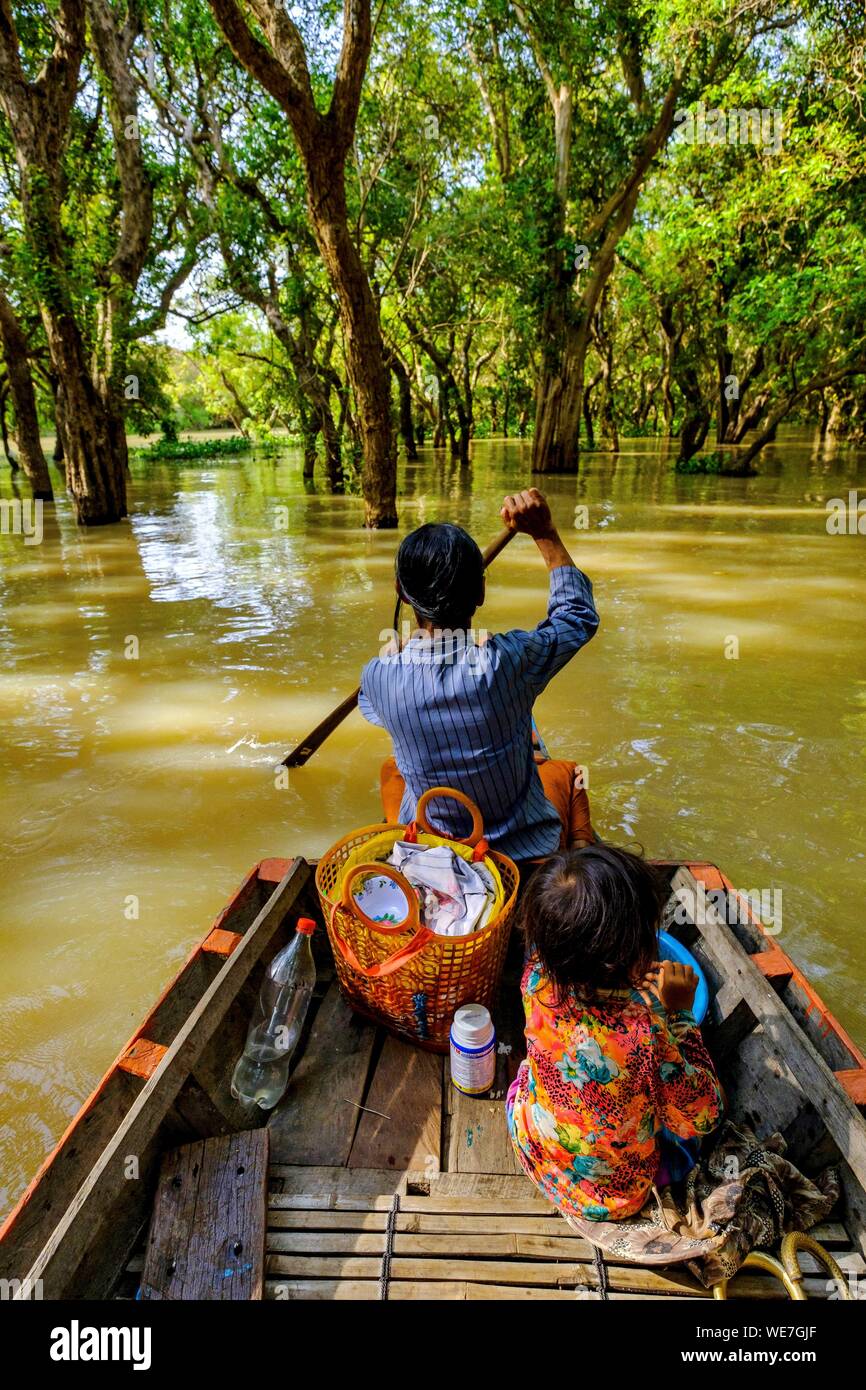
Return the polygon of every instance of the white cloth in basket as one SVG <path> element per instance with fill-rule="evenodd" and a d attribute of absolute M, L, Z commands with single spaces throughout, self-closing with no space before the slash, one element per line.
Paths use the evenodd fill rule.
<path fill-rule="evenodd" d="M 445 936 L 459 936 L 471 933 L 485 924 L 494 901 L 494 884 L 486 866 L 465 861 L 448 846 L 424 846 L 399 840 L 394 846 L 389 860 L 419 892 L 421 921 L 434 933 Z"/>

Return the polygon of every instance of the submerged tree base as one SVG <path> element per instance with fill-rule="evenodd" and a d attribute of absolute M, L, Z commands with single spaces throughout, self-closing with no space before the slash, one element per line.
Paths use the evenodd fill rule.
<path fill-rule="evenodd" d="M 726 467 L 719 470 L 719 475 L 725 477 L 730 477 L 745 478 L 758 476 L 759 470 L 754 467 L 750 464 L 746 464 L 740 467 L 734 466 Z"/>
<path fill-rule="evenodd" d="M 758 471 L 748 462 L 738 465 L 735 460 L 729 460 L 723 453 L 713 452 L 705 455 L 677 459 L 674 465 L 674 472 L 689 475 L 710 475 L 726 477 L 752 477 L 758 475 Z"/>
<path fill-rule="evenodd" d="M 368 505 L 365 509 L 365 519 L 364 524 L 366 529 L 396 529 L 398 525 L 398 518 L 395 510 L 380 512 Z"/>

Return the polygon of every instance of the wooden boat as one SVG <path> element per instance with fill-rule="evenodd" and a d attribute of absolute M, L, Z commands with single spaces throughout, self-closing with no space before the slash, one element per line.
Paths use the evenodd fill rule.
<path fill-rule="evenodd" d="M 519 1172 L 506 1135 L 502 1097 L 521 1056 L 522 1033 L 516 977 L 520 951 L 514 941 L 496 1015 L 500 1049 L 495 1090 L 486 1098 L 468 1098 L 449 1085 L 447 1059 L 408 1046 L 352 1014 L 339 994 L 324 930 L 316 934 L 318 988 L 285 1102 L 271 1115 L 252 1118 L 231 1099 L 229 1083 L 262 972 L 301 914 L 321 919 L 309 861 L 298 859 L 259 862 L 128 1043 L 40 1170 L 0 1232 L 0 1271 L 18 1297 L 75 1298 L 219 1296 L 228 1275 L 233 1297 L 445 1299 L 711 1297 L 682 1266 L 648 1270 L 605 1255 L 602 1263 Z M 667 864 L 675 911 L 668 926 L 698 958 L 715 995 L 704 1031 L 724 1081 L 732 1112 L 763 1135 L 778 1128 L 789 1142 L 789 1156 L 808 1173 L 834 1160 L 843 1175 L 839 1210 L 814 1233 L 854 1281 L 866 1272 L 866 1060 L 786 953 L 751 914 L 730 913 L 734 890 L 713 865 Z M 177 1250 L 160 1263 L 158 1241 L 145 1244 L 155 1193 L 183 1187 L 177 1148 L 201 1140 L 223 1143 L 224 1163 L 269 1165 L 257 1255 L 229 1234 L 209 1251 Z M 730 1297 L 785 1298 L 785 1289 L 768 1272 L 749 1269 L 732 1281 Z M 804 1255 L 802 1286 L 809 1297 L 827 1297 L 835 1288 L 818 1262 Z"/>

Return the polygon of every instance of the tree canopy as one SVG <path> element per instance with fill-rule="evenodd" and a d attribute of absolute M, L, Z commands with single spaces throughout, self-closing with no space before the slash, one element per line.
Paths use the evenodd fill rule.
<path fill-rule="evenodd" d="M 53 491 L 39 431 L 57 434 L 56 456 L 82 524 L 118 521 L 127 511 L 128 433 L 227 424 L 256 440 L 282 429 L 300 437 L 308 477 L 321 467 L 325 487 L 362 491 L 367 525 L 395 525 L 397 442 L 411 458 L 425 441 L 466 461 L 479 434 L 529 436 L 534 470 L 576 472 L 584 449 L 617 450 L 622 434 L 661 434 L 676 440 L 676 467 L 749 472 L 784 419 L 816 419 L 825 434 L 866 437 L 866 17 L 859 0 L 471 0 L 283 2 L 266 0 L 0 0 L 0 421 L 7 456 L 43 498 Z"/>

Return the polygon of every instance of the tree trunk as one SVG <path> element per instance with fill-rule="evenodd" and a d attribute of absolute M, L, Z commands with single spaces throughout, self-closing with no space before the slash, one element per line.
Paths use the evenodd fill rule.
<path fill-rule="evenodd" d="M 835 396 L 830 408 L 824 433 L 830 439 L 838 439 L 844 435 L 844 412 L 842 400 L 839 396 Z"/>
<path fill-rule="evenodd" d="M 677 462 L 686 462 L 693 457 L 704 444 L 710 423 L 710 412 L 702 407 L 693 408 L 689 406 L 680 433 L 680 444 Z"/>
<path fill-rule="evenodd" d="M 321 431 L 325 452 L 325 465 L 329 486 L 334 493 L 342 494 L 345 490 L 342 455 L 342 435 L 347 403 L 346 393 L 341 400 L 341 419 L 339 424 L 335 421 L 331 404 L 331 381 L 328 368 L 317 362 L 310 334 L 302 316 L 300 333 L 294 335 L 279 308 L 276 284 L 271 285 L 269 294 L 265 294 L 232 253 L 227 238 L 221 237 L 223 255 L 233 280 L 240 293 L 263 311 L 275 336 L 285 349 L 291 363 L 299 395 L 303 397 L 317 423 L 317 433 Z"/>
<path fill-rule="evenodd" d="M 51 373 L 51 384 L 54 403 L 55 442 L 51 460 L 65 473 L 65 459 L 66 455 L 65 440 L 65 425 L 64 410 L 61 384 L 56 374 Z"/>
<path fill-rule="evenodd" d="M 67 481 L 79 523 L 90 525 L 114 522 L 126 515 L 124 457 L 118 454 L 116 433 L 95 385 L 76 313 L 61 213 L 62 197 L 60 154 L 65 149 L 86 40 L 86 16 L 80 0 L 60 0 L 54 21 L 55 45 L 50 59 L 34 81 L 28 81 L 23 72 L 14 20 L 8 0 L 0 0 L 0 99 L 9 121 L 20 176 L 22 214 L 29 251 L 39 268 L 40 310 L 53 369 L 63 384 L 66 412 L 65 444 Z"/>
<path fill-rule="evenodd" d="M 143 155 L 138 128 L 138 85 L 131 63 L 132 48 L 141 28 L 141 20 L 135 4 L 129 4 L 125 21 L 121 24 L 108 0 L 87 0 L 93 46 L 107 89 L 107 106 L 112 129 L 114 158 L 121 191 L 121 214 L 117 243 L 104 275 L 104 292 L 97 316 L 94 384 L 102 402 L 115 465 L 124 476 L 128 471 L 128 450 L 125 426 L 125 405 L 127 382 L 137 394 L 137 384 L 127 373 L 135 292 L 149 249 L 153 226 L 153 188 Z"/>
<path fill-rule="evenodd" d="M 303 457 L 303 477 L 306 482 L 314 478 L 316 460 L 317 456 L 317 441 L 319 430 L 318 421 L 307 400 L 301 397 L 298 403 L 302 441 Z"/>
<path fill-rule="evenodd" d="M 635 421 L 638 434 L 643 434 L 647 427 L 649 416 L 653 408 L 655 394 L 660 382 L 648 382 L 642 374 L 640 382 L 640 398 Z"/>
<path fill-rule="evenodd" d="M 586 336 L 586 323 L 578 317 L 576 328 L 571 307 L 575 276 L 574 257 L 566 247 L 566 213 L 569 182 L 573 95 L 567 84 L 558 85 L 545 74 L 545 83 L 554 118 L 553 192 L 542 223 L 547 230 L 544 254 L 550 286 L 541 322 L 541 368 L 536 385 L 536 415 L 532 454 L 532 470 L 540 472 L 565 472 L 577 469 L 579 428 L 582 411 L 582 384 L 586 345 L 581 349 L 581 335 Z"/>
<path fill-rule="evenodd" d="M 32 487 L 34 498 L 53 501 L 53 491 L 47 463 L 41 444 L 35 392 L 29 364 L 27 344 L 22 328 L 12 307 L 4 292 L 0 288 L 0 330 L 11 398 L 14 404 L 20 463 Z"/>
<path fill-rule="evenodd" d="M 419 354 L 411 373 L 411 377 L 415 407 L 415 423 L 416 439 L 419 446 L 424 444 L 428 433 L 435 435 L 439 419 L 438 404 L 426 391 L 422 365 Z"/>
<path fill-rule="evenodd" d="M 225 159 L 221 138 L 211 138 L 218 164 L 214 167 L 204 150 L 189 142 L 197 166 L 199 194 L 211 214 L 222 256 L 231 285 L 238 295 L 263 313 L 272 332 L 285 351 L 290 363 L 305 452 L 304 476 L 308 481 L 313 475 L 318 433 L 322 434 L 327 479 L 331 490 L 339 495 L 345 491 L 342 452 L 342 439 L 348 408 L 348 389 L 330 364 L 330 351 L 323 362 L 316 357 L 318 334 L 311 318 L 309 302 L 303 296 L 292 316 L 298 326 L 294 329 L 280 308 L 280 290 L 273 262 L 268 264 L 265 288 L 257 266 L 236 251 L 232 227 L 222 212 L 217 194 L 220 180 L 232 186 L 230 166 Z M 250 418 L 250 413 L 223 371 L 223 383 L 241 408 L 241 419 Z M 331 400 L 334 389 L 339 403 L 339 421 L 335 420 Z M 258 199 L 267 206 L 267 195 L 257 188 Z M 269 210 L 269 216 L 278 221 L 277 215 Z"/>
<path fill-rule="evenodd" d="M 420 331 L 417 325 L 407 315 L 407 323 L 413 333 L 414 338 L 432 363 L 437 375 L 440 417 L 449 437 L 451 451 L 464 465 L 469 462 L 471 441 L 474 423 L 472 378 L 469 366 L 469 353 L 472 337 L 471 331 L 465 340 L 462 352 L 462 391 L 455 375 L 452 364 L 454 353 L 453 338 L 448 353 L 438 347 L 435 341 Z M 450 414 L 450 405 L 453 400 L 459 426 L 456 432 Z"/>
<path fill-rule="evenodd" d="M 437 377 L 436 412 L 436 418 L 433 437 L 433 447 L 440 449 L 445 447 L 448 434 L 446 426 L 447 414 L 447 391 L 441 379 Z"/>
<path fill-rule="evenodd" d="M 715 351 L 717 378 L 716 430 L 716 442 L 721 445 L 727 439 L 731 424 L 732 407 L 736 408 L 740 390 L 738 382 L 736 395 L 729 401 L 727 396 L 728 378 L 732 375 L 733 357 L 728 344 L 727 305 L 729 294 L 722 273 L 717 271 L 715 290 L 716 325 L 715 330 Z"/>
<path fill-rule="evenodd" d="M 688 411 L 681 430 L 678 462 L 685 462 L 692 458 L 704 445 L 709 428 L 711 418 L 709 410 L 700 409 Z"/>
<path fill-rule="evenodd" d="M 371 528 L 397 527 L 396 496 L 396 453 L 392 426 L 390 383 L 381 335 L 378 312 L 358 251 L 349 233 L 343 163 L 320 157 L 307 164 L 309 212 L 319 249 L 340 304 L 347 368 L 355 399 L 364 462 L 362 478 L 366 525 Z"/>
<path fill-rule="evenodd" d="M 727 428 L 725 434 L 724 443 L 736 443 L 762 418 L 770 397 L 769 391 L 759 392 L 755 402 L 741 419 L 743 403 L 747 392 L 755 381 L 764 372 L 765 358 L 763 347 L 759 347 L 753 363 L 739 380 L 737 396 L 729 403 Z"/>
<path fill-rule="evenodd" d="M 411 388 L 408 372 L 400 359 L 393 352 L 390 359 L 390 366 L 397 384 L 399 405 L 399 430 L 403 443 L 407 460 L 414 461 L 418 459 L 418 455 L 413 418 Z"/>
<path fill-rule="evenodd" d="M 345 184 L 345 165 L 353 144 L 363 81 L 372 42 L 371 0 L 345 0 L 342 39 L 329 108 L 324 114 L 317 107 L 302 35 L 285 6 L 273 0 L 255 0 L 255 16 L 268 41 L 268 48 L 254 35 L 235 0 L 210 0 L 211 8 L 236 57 L 280 105 L 289 118 L 304 167 L 310 221 L 322 261 L 338 299 L 348 375 L 352 387 L 363 454 L 362 484 L 365 502 L 365 519 L 367 527 L 396 527 L 396 450 L 391 414 L 390 380 L 381 333 L 378 309 L 360 254 L 350 234 Z"/>
<path fill-rule="evenodd" d="M 619 453 L 619 437 L 615 414 L 613 396 L 613 348 L 612 337 L 607 328 L 606 322 L 608 302 L 608 286 L 604 285 L 595 324 L 596 344 L 601 362 L 600 374 L 601 400 L 599 415 L 602 437 L 602 447 L 614 453 Z"/>
<path fill-rule="evenodd" d="M 346 490 L 343 472 L 341 440 L 329 405 L 324 414 L 319 417 L 319 424 L 323 439 L 325 470 L 329 488 L 334 494 L 342 494 Z"/>
<path fill-rule="evenodd" d="M 459 452 L 458 442 L 450 410 L 450 386 L 440 378 L 439 383 L 439 392 L 438 396 L 442 437 L 442 443 L 440 447 L 445 447 L 446 439 L 452 456 L 457 456 Z"/>
<path fill-rule="evenodd" d="M 82 338 L 75 315 L 65 260 L 63 236 L 48 155 L 43 163 L 27 162 L 22 172 L 24 193 L 23 205 L 29 243 L 42 258 L 43 267 L 41 312 L 52 364 L 63 385 L 65 431 L 64 448 L 67 483 L 80 525 L 108 525 L 126 516 L 125 450 L 120 456 L 117 451 L 117 435 L 91 376 Z"/>
<path fill-rule="evenodd" d="M 224 368 L 220 367 L 218 373 L 223 386 L 235 409 L 229 408 L 229 414 L 235 427 L 244 438 L 248 438 L 248 432 L 246 428 L 246 422 L 250 417 L 250 412 L 248 407 L 241 397 L 237 388 Z"/>
<path fill-rule="evenodd" d="M 582 414 L 582 400 L 586 357 L 590 340 L 587 326 L 583 324 L 568 330 L 560 353 L 557 372 L 544 372 L 538 384 L 532 466 L 533 471 L 559 473 L 577 472 L 579 465 L 579 425 Z"/>
<path fill-rule="evenodd" d="M 586 447 L 591 451 L 595 449 L 595 433 L 591 402 L 592 392 L 601 380 L 601 372 L 595 374 L 586 386 L 583 397 L 583 417 L 586 436 Z"/>
<path fill-rule="evenodd" d="M 726 441 L 731 426 L 732 406 L 736 406 L 737 402 L 736 396 L 730 403 L 726 396 L 727 386 L 727 379 L 731 374 L 733 358 L 726 346 L 718 348 L 716 360 L 717 364 L 717 400 L 716 423 L 716 442 L 720 444 Z"/>
<path fill-rule="evenodd" d="M 0 435 L 2 435 L 2 442 L 3 452 L 12 473 L 20 472 L 18 461 L 13 452 L 10 444 L 7 417 L 7 407 L 9 399 L 9 388 L 8 381 L 3 381 L 0 391 Z"/>
<path fill-rule="evenodd" d="M 686 462 L 694 456 L 705 442 L 711 420 L 711 410 L 704 400 L 700 387 L 700 382 L 696 368 L 690 362 L 681 371 L 678 377 L 678 383 L 686 402 L 686 411 L 680 434 L 680 443 L 677 463 Z"/>
<path fill-rule="evenodd" d="M 677 362 L 677 355 L 682 336 L 682 330 L 678 330 L 675 325 L 672 300 L 662 299 L 659 304 L 659 319 L 662 341 L 662 373 L 660 386 L 665 433 L 668 438 L 674 438 L 675 403 L 673 393 L 673 383 Z"/>
<path fill-rule="evenodd" d="M 539 472 L 576 472 L 579 465 L 579 438 L 586 359 L 592 320 L 613 267 L 616 248 L 631 224 L 639 193 L 650 166 L 671 132 L 683 77 L 681 71 L 671 82 L 652 130 L 641 142 L 630 169 L 615 192 L 590 220 L 584 234 L 587 244 L 600 237 L 600 244 L 586 267 L 589 279 L 575 302 L 575 262 L 570 258 L 566 235 L 572 105 L 572 94 L 565 84 L 557 88 L 549 72 L 543 71 L 550 101 L 553 108 L 555 142 L 553 207 L 545 208 L 547 232 L 546 261 L 551 285 L 542 321 L 541 338 L 542 363 L 536 390 L 536 417 L 531 468 Z M 518 4 L 516 11 L 525 29 L 527 20 Z"/>
<path fill-rule="evenodd" d="M 613 398 L 609 378 L 605 378 L 602 387 L 602 403 L 599 414 L 599 421 L 602 433 L 602 447 L 612 453 L 618 453 L 620 449 L 618 427 L 615 416 Z"/>
<path fill-rule="evenodd" d="M 849 438 L 853 444 L 861 445 L 866 437 L 866 412 L 864 408 L 866 404 L 866 398 L 862 388 L 858 395 L 849 397 L 849 400 L 853 400 L 853 407 L 849 416 L 848 423 Z"/>
<path fill-rule="evenodd" d="M 771 391 L 766 388 L 756 396 L 754 400 L 746 410 L 738 413 L 737 421 L 730 434 L 729 442 L 739 444 L 751 430 L 755 429 L 765 415 L 771 398 Z"/>
<path fill-rule="evenodd" d="M 744 451 L 737 456 L 735 464 L 725 472 L 735 476 L 744 476 L 754 472 L 751 466 L 753 461 L 764 447 L 775 439 L 779 424 L 799 403 L 815 392 L 843 381 L 852 374 L 850 370 L 843 369 L 835 373 L 816 375 L 778 402 L 770 412 L 763 427 Z"/>
<path fill-rule="evenodd" d="M 819 405 L 819 439 L 824 439 L 827 435 L 830 416 L 830 407 L 827 399 L 826 392 L 821 391 Z"/>
<path fill-rule="evenodd" d="M 455 404 L 458 420 L 458 427 L 456 444 L 456 453 L 462 466 L 468 464 L 470 459 L 470 444 L 472 433 L 472 418 L 459 392 L 454 391 Z M 455 442 L 452 435 L 452 452 L 455 452 L 454 446 Z"/>

